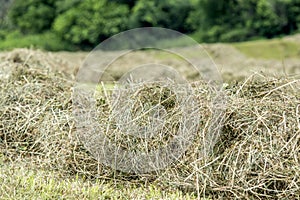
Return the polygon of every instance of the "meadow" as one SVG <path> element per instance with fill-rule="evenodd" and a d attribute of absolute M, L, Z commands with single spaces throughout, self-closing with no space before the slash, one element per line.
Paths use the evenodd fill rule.
<path fill-rule="evenodd" d="M 209 155 L 203 159 L 201 152 L 204 146 L 203 140 L 215 125 L 214 111 L 211 102 L 215 96 L 214 89 L 207 86 L 206 82 L 195 82 L 193 85 L 199 108 L 200 126 L 192 143 L 180 159 L 163 169 L 143 174 L 127 173 L 110 168 L 97 161 L 85 147 L 75 133 L 76 124 L 72 111 L 72 96 L 76 74 L 88 52 L 49 52 L 31 49 L 17 49 L 0 53 L 0 199 L 173 199 L 230 199 L 235 198 L 254 199 L 258 198 L 275 199 L 300 199 L 300 85 L 300 43 L 299 34 L 278 39 L 222 44 L 202 44 L 213 59 L 223 79 L 222 89 L 226 98 L 226 106 L 218 117 L 222 122 L 222 130 L 214 139 L 215 144 Z M 110 69 L 113 78 L 118 79 L 134 65 L 153 61 L 172 66 L 190 81 L 194 81 L 195 75 L 181 59 L 160 51 L 137 51 L 123 57 L 113 63 Z M 103 85 L 97 97 L 100 103 L 99 109 L 108 110 L 111 106 L 103 92 L 111 90 L 111 85 Z M 141 148 L 136 141 L 127 140 L 121 142 L 125 149 L 132 145 Z M 193 54 L 193 48 L 189 47 L 185 49 Z M 150 100 L 157 101 L 150 94 Z M 153 140 L 151 144 L 156 145 L 157 140 Z M 171 113 L 174 107 L 170 106 Z"/>

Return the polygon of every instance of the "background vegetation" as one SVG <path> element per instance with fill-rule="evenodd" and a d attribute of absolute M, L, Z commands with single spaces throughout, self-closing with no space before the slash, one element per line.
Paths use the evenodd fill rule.
<path fill-rule="evenodd" d="M 0 51 L 23 47 L 32 47 L 61 52 L 49 52 L 24 48 L 0 53 L 0 199 L 106 199 L 238 199 L 300 199 L 300 122 L 299 118 L 300 98 L 300 34 L 282 37 L 281 36 L 299 32 L 299 20 L 300 0 L 122 0 L 0 0 Z M 224 119 L 223 130 L 211 155 L 206 159 L 201 158 L 203 136 L 215 121 L 212 112 L 215 108 L 211 101 L 215 90 L 205 85 L 193 83 L 199 104 L 201 123 L 198 134 L 201 138 L 193 140 L 193 144 L 179 161 L 160 171 L 141 175 L 127 174 L 106 166 L 96 160 L 76 136 L 76 122 L 74 118 L 72 99 L 76 75 L 88 53 L 77 50 L 89 50 L 103 40 L 120 31 L 142 26 L 157 26 L 171 28 L 190 35 L 200 42 L 231 42 L 227 44 L 202 44 L 214 61 L 224 81 L 223 87 L 226 98 L 227 109 L 220 118 Z M 194 81 L 196 76 L 190 69 L 190 64 L 179 57 L 160 51 L 135 51 L 119 59 L 110 66 L 112 78 L 116 80 L 136 66 L 140 66 L 145 63 L 160 63 L 172 67 L 190 81 Z M 98 101 L 102 107 L 108 105 L 107 95 L 114 85 L 110 83 L 96 87 L 100 92 Z M 193 47 L 183 48 L 203 66 L 207 66 L 206 59 L 197 53 Z M 150 91 L 144 103 L 155 96 Z M 143 147 L 148 147 L 160 137 L 156 137 Z M 186 42 L 180 39 L 174 42 L 179 45 Z M 69 50 L 78 52 L 63 52 L 59 50 Z"/>
<path fill-rule="evenodd" d="M 149 26 L 163 27 L 173 29 L 190 35 L 200 42 L 232 42 L 243 41 L 258 38 L 270 38 L 280 36 L 297 32 L 300 27 L 300 0 L 250 0 L 246 1 L 240 0 L 150 0 L 87 0 L 83 1 L 77 0 L 61 0 L 57 1 L 53 0 L 30 0 L 26 1 L 20 0 L 5 0 L 0 13 L 0 41 L 7 41 L 0 44 L 0 49 L 6 49 L 10 47 L 27 47 L 31 45 L 50 50 L 58 50 L 63 49 L 68 50 L 89 49 L 105 39 L 121 31 L 133 28 Z"/>

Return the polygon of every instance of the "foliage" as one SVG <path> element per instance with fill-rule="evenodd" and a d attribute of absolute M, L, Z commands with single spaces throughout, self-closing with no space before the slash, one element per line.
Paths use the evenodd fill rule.
<path fill-rule="evenodd" d="M 126 19 L 128 16 L 129 11 L 127 6 L 110 2 L 106 0 L 87 0 L 81 2 L 75 7 L 68 10 L 57 17 L 53 25 L 53 29 L 64 39 L 74 44 L 95 44 L 99 43 L 101 39 L 104 39 L 110 36 L 126 29 Z"/>
<path fill-rule="evenodd" d="M 27 33 L 39 33 L 43 31 L 48 30 L 51 28 L 52 23 L 55 18 L 55 8 L 54 6 L 55 0 L 46 0 L 42 1 L 38 0 L 30 0 L 26 1 L 20 0 L 16 0 L 13 5 L 10 11 L 9 16 L 13 24 L 21 30 L 22 32 Z"/>
<path fill-rule="evenodd" d="M 134 6 L 137 2 L 139 0 L 110 0 L 110 1 L 122 4 L 126 4 L 127 5 L 131 8 L 134 7 Z"/>
<path fill-rule="evenodd" d="M 179 0 L 87 0 L 83 1 L 79 0 L 46 0 L 42 1 L 36 0 L 15 0 L 9 11 L 7 16 L 2 14 L 0 24 L 1 31 L 0 36 L 0 40 L 3 40 L 4 31 L 11 31 L 12 27 L 24 35 L 33 34 L 42 34 L 45 32 L 50 32 L 57 35 L 57 37 L 64 41 L 82 49 L 94 47 L 100 42 L 109 37 L 122 31 L 133 28 L 151 26 L 170 28 L 181 32 L 190 34 L 197 40 L 201 42 L 235 42 L 248 40 L 254 38 L 269 38 L 297 32 L 300 28 L 300 0 L 250 0 L 246 1 L 240 0 L 189 0 L 185 1 Z"/>
<path fill-rule="evenodd" d="M 300 0 L 251 0 L 247 1 L 237 0 L 199 0 L 197 9 L 191 11 L 187 21 L 193 29 L 197 29 L 201 34 L 198 34 L 199 40 L 210 42 L 223 41 L 223 42 L 242 41 L 254 37 L 262 36 L 263 37 L 271 38 L 278 35 L 285 34 L 289 34 L 299 29 L 300 9 Z"/>
<path fill-rule="evenodd" d="M 131 23 L 130 25 L 132 28 L 137 27 L 152 26 L 165 27 L 176 30 L 185 32 L 189 31 L 187 26 L 185 22 L 191 8 L 191 1 L 173 0 L 139 0 L 132 10 L 132 14 L 130 19 Z"/>

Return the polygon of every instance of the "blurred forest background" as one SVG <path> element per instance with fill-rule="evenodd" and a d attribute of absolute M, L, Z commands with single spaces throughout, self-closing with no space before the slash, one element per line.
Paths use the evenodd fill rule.
<path fill-rule="evenodd" d="M 300 28 L 300 0 L 178 0 L 63 0 L 1 0 L 0 11 L 0 50 L 31 46 L 53 51 L 64 50 L 89 50 L 105 39 L 115 34 L 132 28 L 153 26 L 173 29 L 189 35 L 199 42 L 209 43 L 220 42 L 235 42 L 265 38 L 279 37 L 299 32 Z"/>

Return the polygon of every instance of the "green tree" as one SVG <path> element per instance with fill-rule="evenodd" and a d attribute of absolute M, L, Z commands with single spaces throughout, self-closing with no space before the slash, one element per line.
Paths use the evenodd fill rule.
<path fill-rule="evenodd" d="M 183 32 L 188 32 L 189 30 L 186 23 L 186 19 L 188 16 L 191 9 L 192 5 L 190 0 L 186 1 L 178 0 L 139 0 L 133 8 L 132 13 L 130 20 L 130 27 L 133 28 L 137 27 L 154 26 L 169 28 Z"/>
<path fill-rule="evenodd" d="M 246 1 L 242 0 L 199 0 L 197 6 L 198 7 L 191 12 L 187 21 L 193 30 L 197 30 L 199 39 L 210 42 L 223 41 L 240 41 L 248 39 L 252 37 L 266 37 L 270 38 L 283 33 L 289 33 L 299 28 L 300 16 L 300 0 L 250 0 Z"/>
<path fill-rule="evenodd" d="M 225 41 L 238 40 L 238 41 L 243 40 L 248 36 L 249 30 L 245 29 L 245 23 L 242 18 L 243 10 L 242 4 L 245 1 L 233 0 L 199 0 L 198 4 L 196 5 L 194 9 L 190 14 L 187 20 L 188 24 L 194 30 L 198 31 L 197 35 L 199 40 L 207 42 Z"/>
<path fill-rule="evenodd" d="M 110 1 L 115 2 L 121 4 L 125 4 L 129 6 L 130 8 L 134 7 L 134 6 L 138 0 L 112 0 Z"/>
<path fill-rule="evenodd" d="M 44 1 L 36 0 L 26 0 L 28 1 L 20 0 L 15 0 L 9 13 L 9 17 L 13 25 L 20 29 L 23 33 L 40 33 L 51 28 L 51 26 L 55 18 L 55 0 L 42 0 Z"/>
<path fill-rule="evenodd" d="M 68 10 L 73 8 L 74 7 L 78 6 L 80 4 L 81 0 L 60 0 L 55 2 L 56 13 L 56 17 L 64 12 L 66 12 Z"/>
<path fill-rule="evenodd" d="M 255 11 L 255 15 L 252 21 L 252 27 L 255 32 L 259 35 L 261 35 L 267 37 L 272 37 L 279 33 L 281 30 L 282 26 L 280 18 L 276 13 L 274 8 L 269 0 L 259 0 L 256 5 Z"/>
<path fill-rule="evenodd" d="M 68 10 L 57 17 L 53 25 L 53 29 L 64 39 L 74 44 L 81 45 L 94 45 L 98 43 L 102 40 L 114 34 L 121 32 L 127 28 L 127 21 L 129 13 L 128 6 L 123 4 L 119 4 L 105 0 L 84 0 L 86 1 L 81 1 L 78 5 Z"/>
<path fill-rule="evenodd" d="M 283 33 L 288 34 L 296 31 L 300 29 L 300 0 L 273 0 L 272 2 L 275 8 L 277 13 L 279 14 L 280 18 L 285 20 L 283 24 Z"/>
<path fill-rule="evenodd" d="M 185 0 L 81 0 L 15 0 L 7 16 L 1 12 L 6 5 L 13 0 L 2 0 L 6 3 L 1 5 L 2 10 L 0 8 L 0 38 L 4 39 L 8 31 L 14 28 L 17 29 L 16 33 L 21 34 L 49 34 L 58 39 L 63 40 L 78 47 L 94 46 L 103 40 L 113 35 L 130 28 L 155 26 L 168 28 L 180 31 L 186 33 L 193 33 L 200 41 L 209 42 L 224 42 L 243 41 L 250 38 L 261 37 L 266 37 L 270 38 L 280 35 L 293 33 L 300 30 L 300 0 Z"/>

